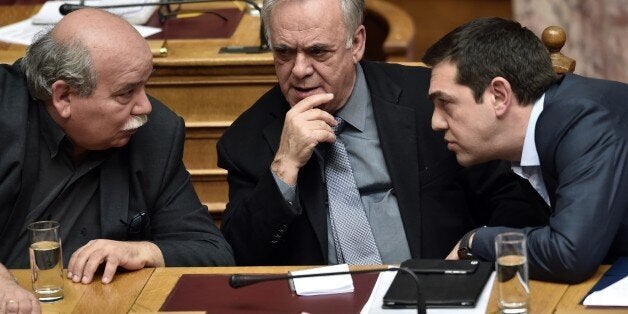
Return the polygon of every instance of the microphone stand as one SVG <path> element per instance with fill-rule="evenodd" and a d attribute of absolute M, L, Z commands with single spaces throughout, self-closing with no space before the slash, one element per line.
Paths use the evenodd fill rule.
<path fill-rule="evenodd" d="M 426 306 L 421 292 L 419 280 L 414 272 L 405 267 L 389 267 L 391 268 L 373 269 L 359 270 L 339 272 L 324 273 L 293 275 L 267 275 L 269 274 L 261 275 L 251 275 L 235 274 L 230 276 L 229 285 L 233 288 L 239 288 L 261 282 L 300 278 L 341 275 L 352 274 L 371 273 L 375 273 L 391 271 L 401 271 L 412 277 L 415 283 L 417 290 L 417 314 L 426 314 Z"/>
<path fill-rule="evenodd" d="M 253 0 L 194 0 L 172 1 L 166 0 L 154 3 L 131 3 L 115 5 L 95 6 L 89 6 L 81 4 L 77 5 L 65 3 L 58 8 L 61 15 L 66 15 L 76 10 L 84 8 L 89 8 L 106 9 L 145 6 L 157 6 L 175 4 L 209 3 L 210 2 L 237 1 L 245 2 L 250 5 L 261 14 L 261 9 Z M 220 53 L 259 53 L 269 51 L 269 45 L 265 34 L 263 22 L 260 15 L 260 45 L 256 47 L 239 46 L 223 47 L 220 49 Z"/>

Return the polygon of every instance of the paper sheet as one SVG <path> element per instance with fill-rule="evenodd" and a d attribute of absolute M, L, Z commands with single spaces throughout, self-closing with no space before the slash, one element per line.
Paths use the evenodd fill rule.
<path fill-rule="evenodd" d="M 628 306 L 628 276 L 622 279 L 603 289 L 592 293 L 588 296 L 587 296 L 583 302 L 583 305 L 590 306 Z"/>
<path fill-rule="evenodd" d="M 158 9 L 158 6 L 137 6 L 133 7 L 107 9 L 106 10 L 123 18 L 132 24 L 145 24 L 156 10 Z M 65 3 L 72 4 L 78 4 L 81 2 L 74 0 L 68 1 L 65 0 L 61 1 L 46 1 L 38 13 L 33 18 L 33 24 L 55 24 L 61 20 L 62 16 L 59 11 L 59 7 Z M 83 5 L 90 6 L 97 6 L 118 5 L 129 4 L 152 3 L 156 3 L 160 0 L 86 0 Z"/>
<path fill-rule="evenodd" d="M 377 314 L 381 313 L 400 314 L 415 314 L 417 309 L 382 309 L 384 295 L 390 286 L 397 272 L 382 272 L 378 277 L 370 297 L 360 313 L 363 314 Z M 477 305 L 473 308 L 427 308 L 427 314 L 446 314 L 450 313 L 477 314 L 484 314 L 486 311 L 492 288 L 495 277 L 495 272 L 493 272 L 489 278 L 485 286 L 478 299 Z"/>
<path fill-rule="evenodd" d="M 297 295 L 305 296 L 354 292 L 354 287 L 351 275 L 347 274 L 345 275 L 322 276 L 316 277 L 296 278 L 292 279 L 292 285 Z M 323 273 L 344 272 L 349 271 L 348 264 L 341 264 L 337 265 L 316 268 L 298 271 L 293 271 L 289 273 L 292 275 L 315 274 Z"/>
<path fill-rule="evenodd" d="M 13 44 L 30 45 L 35 37 L 38 33 L 47 30 L 54 25 L 38 25 L 32 24 L 32 18 L 31 18 L 12 24 L 0 27 L 0 41 Z M 160 28 L 138 25 L 133 25 L 144 38 L 160 32 Z"/>

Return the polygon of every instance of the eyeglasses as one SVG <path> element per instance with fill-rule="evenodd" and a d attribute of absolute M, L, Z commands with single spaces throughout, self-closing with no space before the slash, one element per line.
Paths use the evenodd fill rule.
<path fill-rule="evenodd" d="M 188 36 L 197 37 L 201 37 L 199 32 L 203 31 L 203 20 L 211 17 L 218 18 L 221 23 L 228 23 L 228 18 L 217 12 L 209 10 L 190 10 L 182 9 L 180 4 L 169 4 L 160 6 L 158 13 L 159 22 L 162 28 L 163 40 L 162 44 L 159 49 L 159 56 L 164 57 L 168 55 L 168 38 L 176 38 L 175 32 L 185 30 Z"/>
<path fill-rule="evenodd" d="M 128 236 L 133 236 L 141 234 L 146 227 L 150 222 L 150 218 L 147 212 L 141 210 L 137 215 L 133 216 L 129 222 L 121 220 L 119 221 L 127 227 L 127 232 Z"/>

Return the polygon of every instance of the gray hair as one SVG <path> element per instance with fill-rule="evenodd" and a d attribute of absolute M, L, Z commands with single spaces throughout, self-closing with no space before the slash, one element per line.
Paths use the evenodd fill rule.
<path fill-rule="evenodd" d="M 365 0 L 339 0 L 347 34 L 346 47 L 351 48 L 353 44 L 353 34 L 361 24 L 362 26 L 365 6 Z M 261 17 L 264 24 L 265 31 L 268 42 L 272 45 L 270 41 L 270 19 L 272 11 L 277 3 L 284 1 L 290 1 L 288 0 L 264 0 L 261 12 Z"/>
<path fill-rule="evenodd" d="M 22 69 L 25 73 L 29 90 L 32 96 L 38 100 L 47 101 L 52 98 L 52 92 L 51 87 L 54 82 L 58 80 L 64 80 L 70 87 L 75 88 L 79 96 L 84 97 L 91 95 L 96 85 L 96 74 L 93 68 L 92 58 L 87 47 L 78 39 L 74 39 L 68 43 L 61 42 L 55 39 L 51 29 L 39 35 L 27 50 L 26 54 L 21 63 Z"/>

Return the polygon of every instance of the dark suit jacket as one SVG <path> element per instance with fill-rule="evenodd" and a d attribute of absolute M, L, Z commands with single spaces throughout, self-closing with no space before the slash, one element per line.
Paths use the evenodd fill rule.
<path fill-rule="evenodd" d="M 185 132 L 183 120 L 158 101 L 150 97 L 153 110 L 146 125 L 140 128 L 125 147 L 111 149 L 111 156 L 100 165 L 100 196 L 101 238 L 117 240 L 146 240 L 154 242 L 161 250 L 167 266 L 233 265 L 231 249 L 215 225 L 206 207 L 201 204 L 191 184 L 189 176 L 182 162 L 183 141 Z M 24 76 L 19 70 L 19 66 L 1 65 L 0 70 L 0 146 L 2 150 L 0 157 L 0 261 L 10 267 L 29 267 L 6 259 L 14 243 L 20 238 L 27 237 L 25 227 L 30 221 L 25 217 L 38 216 L 29 213 L 28 206 L 33 185 L 38 172 L 39 126 L 37 107 L 45 105 L 29 97 Z M 142 209 L 148 213 L 150 222 L 139 235 L 129 234 L 126 224 Z"/>
<path fill-rule="evenodd" d="M 578 282 L 590 277 L 604 260 L 611 262 L 619 256 L 628 256 L 628 85 L 622 83 L 586 78 L 568 73 L 560 83 L 555 85 L 546 92 L 543 111 L 536 124 L 535 140 L 545 183 L 553 209 L 548 226 L 522 229 L 528 236 L 530 274 L 534 278 L 553 281 Z M 509 230 L 502 228 L 488 228 L 475 235 L 473 246 L 474 251 L 479 250 L 484 258 L 493 259 L 492 238 L 496 233 Z"/>
<path fill-rule="evenodd" d="M 464 171 L 469 173 L 461 177 L 461 167 L 456 163 L 455 156 L 447 150 L 442 135 L 431 130 L 430 124 L 433 106 L 427 97 L 429 69 L 370 62 L 361 62 L 372 100 L 374 114 L 383 153 L 397 198 L 405 232 L 412 256 L 442 258 L 447 255 L 461 235 L 477 225 L 488 223 L 493 220 L 508 224 L 510 210 L 522 222 L 536 224 L 546 221 L 542 209 L 531 214 L 529 205 L 522 200 L 520 186 L 509 172 L 494 172 L 495 163 Z M 278 188 L 270 170 L 270 165 L 277 150 L 286 113 L 290 108 L 279 88 L 275 87 L 258 100 L 253 106 L 239 117 L 225 133 L 217 145 L 219 166 L 228 170 L 229 200 L 222 224 L 222 231 L 233 248 L 237 263 L 251 265 L 296 264 L 326 264 L 328 260 L 327 236 L 327 193 L 324 187 L 319 162 L 314 157 L 300 170 L 297 184 L 300 212 L 287 204 Z"/>

